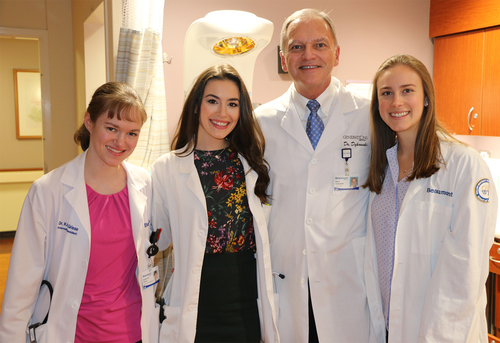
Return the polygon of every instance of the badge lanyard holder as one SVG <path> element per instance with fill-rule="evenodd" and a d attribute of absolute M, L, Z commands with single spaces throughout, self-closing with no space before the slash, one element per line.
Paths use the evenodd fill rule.
<path fill-rule="evenodd" d="M 149 240 L 151 244 L 147 249 L 148 260 L 149 259 L 154 256 L 159 252 L 159 249 L 157 245 L 162 229 L 160 228 L 155 231 L 151 232 L 151 234 Z M 149 263 L 149 267 L 151 267 L 151 260 Z"/>
<path fill-rule="evenodd" d="M 348 161 L 352 156 L 352 149 L 350 148 L 343 148 L 345 149 L 341 149 L 341 157 L 346 161 L 345 166 L 345 176 L 349 176 L 349 168 Z"/>
<path fill-rule="evenodd" d="M 47 323 L 48 318 L 53 294 L 53 290 L 52 286 L 49 281 L 45 280 L 43 280 L 40 287 L 41 289 L 44 285 L 48 287 L 50 297 L 49 308 L 46 315 L 44 319 L 40 324 L 40 322 L 33 324 L 28 327 L 29 333 L 29 337 L 30 343 L 37 343 L 36 334 L 36 328 Z"/>

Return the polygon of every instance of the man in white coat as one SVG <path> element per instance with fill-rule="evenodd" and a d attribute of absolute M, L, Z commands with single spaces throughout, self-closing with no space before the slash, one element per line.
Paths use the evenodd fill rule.
<path fill-rule="evenodd" d="M 282 342 L 369 342 L 374 339 L 370 324 L 363 273 L 363 263 L 366 229 L 368 190 L 351 185 L 350 180 L 355 176 L 361 186 L 366 180 L 369 166 L 369 101 L 347 91 L 337 79 L 331 76 L 332 69 L 338 65 L 340 51 L 331 19 L 324 13 L 309 8 L 292 14 L 284 23 L 281 35 L 281 61 L 283 69 L 288 72 L 294 82 L 283 96 L 256 109 L 266 140 L 265 158 L 270 165 L 272 207 L 269 222 L 270 243 L 275 284 L 279 297 L 279 331 Z"/>

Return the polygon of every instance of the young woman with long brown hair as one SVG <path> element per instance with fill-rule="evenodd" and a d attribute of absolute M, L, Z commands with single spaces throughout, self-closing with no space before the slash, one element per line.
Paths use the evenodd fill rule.
<path fill-rule="evenodd" d="M 157 160 L 152 168 L 153 186 L 153 225 L 172 242 L 175 256 L 174 272 L 166 292 L 165 318 L 161 326 L 160 342 L 277 342 L 272 276 L 266 219 L 263 208 L 268 200 L 266 189 L 269 183 L 268 168 L 263 158 L 265 143 L 259 124 L 254 116 L 249 95 L 240 76 L 234 68 L 228 65 L 209 67 L 198 77 L 186 100 L 172 146 L 173 151 Z"/>
<path fill-rule="evenodd" d="M 486 341 L 486 326 L 485 309 L 486 301 L 485 284 L 488 274 L 488 255 L 494 237 L 497 202 L 497 197 L 487 165 L 475 150 L 452 137 L 440 124 L 436 115 L 436 102 L 431 77 L 425 66 L 417 59 L 408 55 L 395 55 L 381 65 L 374 78 L 371 109 L 372 135 L 372 150 L 369 176 L 365 186 L 370 189 L 365 267 L 365 277 L 369 307 L 378 342 L 404 343 L 431 342 L 473 342 Z"/>

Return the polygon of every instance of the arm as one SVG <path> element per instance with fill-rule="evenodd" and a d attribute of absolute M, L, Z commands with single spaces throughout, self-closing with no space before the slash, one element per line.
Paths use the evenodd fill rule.
<path fill-rule="evenodd" d="M 32 186 L 24 202 L 11 255 L 10 263 L 0 319 L 0 342 L 26 342 L 26 329 L 32 316 L 45 270 L 47 253 L 46 248 L 47 227 L 45 203 L 42 198 L 42 190 L 36 181 Z"/>
<path fill-rule="evenodd" d="M 457 167 L 448 165 L 452 170 L 456 170 L 455 188 L 451 221 L 451 225 L 446 232 L 427 291 L 423 309 L 419 337 L 419 342 L 477 342 L 482 335 L 486 335 L 486 327 L 480 323 L 485 321 L 485 283 L 489 272 L 488 256 L 494 237 L 497 202 L 497 197 L 488 167 L 478 155 L 469 153 L 456 159 Z M 477 182 L 485 177 L 490 179 L 489 203 L 485 203 L 477 199 L 475 189 Z M 447 173 L 452 177 L 453 173 Z"/>

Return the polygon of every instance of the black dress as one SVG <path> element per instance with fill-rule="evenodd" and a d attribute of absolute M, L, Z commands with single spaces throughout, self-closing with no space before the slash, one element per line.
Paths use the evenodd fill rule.
<path fill-rule="evenodd" d="M 243 166 L 236 153 L 229 148 L 215 151 L 194 150 L 194 158 L 207 203 L 209 227 L 201 278 L 198 311 L 197 326 L 195 342 L 260 342 L 260 324 L 257 303 L 257 277 L 255 253 L 256 248 L 252 216 L 248 204 Z"/>

